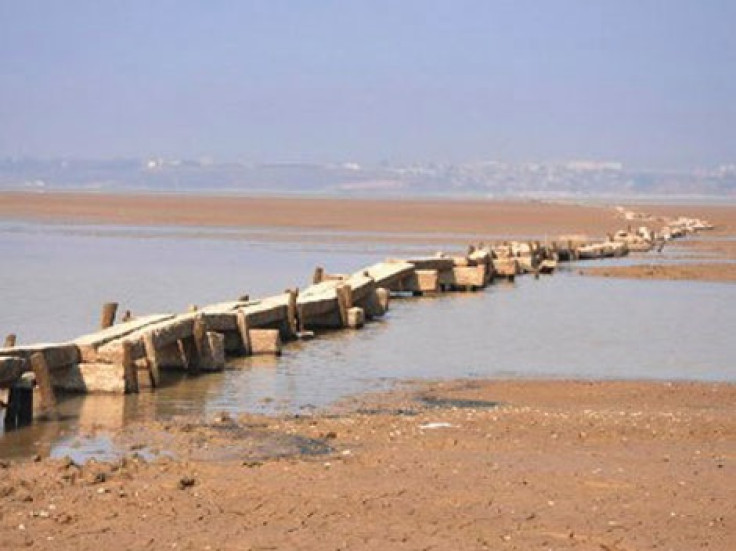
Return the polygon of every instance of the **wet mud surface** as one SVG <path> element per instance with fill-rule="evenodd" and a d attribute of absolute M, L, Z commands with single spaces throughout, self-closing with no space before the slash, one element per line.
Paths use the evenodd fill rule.
<path fill-rule="evenodd" d="M 532 381 L 449 381 L 409 385 L 397 391 L 347 400 L 320 414 L 271 418 L 250 415 L 232 419 L 225 415 L 126 429 L 112 438 L 129 446 L 124 456 L 114 461 L 78 464 L 67 459 L 47 459 L 0 465 L 0 547 L 50 549 L 148 548 L 211 549 L 675 549 L 732 550 L 735 542 L 736 486 L 732 472 L 736 455 L 736 384 Z M 166 444 L 150 461 L 138 454 L 138 445 L 150 449 Z M 412 411 L 411 415 L 381 412 Z"/>

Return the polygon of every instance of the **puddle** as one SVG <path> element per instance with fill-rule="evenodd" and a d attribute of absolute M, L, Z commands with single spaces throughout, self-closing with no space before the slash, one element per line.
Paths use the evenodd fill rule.
<path fill-rule="evenodd" d="M 417 416 L 419 412 L 411 409 L 399 408 L 394 409 L 390 408 L 359 408 L 355 410 L 357 414 L 373 416 L 376 415 L 403 416 L 408 417 Z"/>
<path fill-rule="evenodd" d="M 494 409 L 499 407 L 504 404 L 498 402 L 481 400 L 463 399 L 441 398 L 425 396 L 418 399 L 418 401 L 429 408 L 438 409 Z"/>
<path fill-rule="evenodd" d="M 191 453 L 191 458 L 195 460 L 212 461 L 235 460 L 247 462 L 258 462 L 276 459 L 296 457 L 313 457 L 331 454 L 334 450 L 325 440 L 310 438 L 302 436 L 249 429 L 241 427 L 235 430 L 227 430 L 227 444 L 219 445 L 215 442 L 208 442 L 206 447 L 195 450 Z"/>
<path fill-rule="evenodd" d="M 56 442 L 48 455 L 52 458 L 60 458 L 69 457 L 75 464 L 82 465 L 93 459 L 99 462 L 113 462 L 133 453 L 147 461 L 152 461 L 160 457 L 174 457 L 174 454 L 145 446 L 130 448 L 121 445 L 114 442 L 109 434 L 101 434 L 103 435 L 85 436 L 70 435 Z"/>

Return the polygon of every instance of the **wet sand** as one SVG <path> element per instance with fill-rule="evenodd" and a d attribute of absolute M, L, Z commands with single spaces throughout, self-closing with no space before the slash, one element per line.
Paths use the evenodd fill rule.
<path fill-rule="evenodd" d="M 630 549 L 731 550 L 736 544 L 736 483 L 732 472 L 736 455 L 736 385 L 683 383 L 526 381 L 429 383 L 383 396 L 368 396 L 336 407 L 330 415 L 282 418 L 245 417 L 238 419 L 181 420 L 130 428 L 118 436 L 132 450 L 164 444 L 179 455 L 177 460 L 162 458 L 148 463 L 131 453 L 116 464 L 88 464 L 82 467 L 57 459 L 0 468 L 0 547 L 55 549 L 377 549 Z M 292 455 L 298 447 L 318 454 L 331 447 L 325 455 Z"/>
<path fill-rule="evenodd" d="M 690 265 L 685 264 L 677 265 L 645 265 L 596 267 L 584 269 L 583 273 L 587 275 L 605 277 L 616 277 L 634 279 L 686 280 L 721 282 L 736 282 L 736 264 L 705 263 L 697 264 Z"/>

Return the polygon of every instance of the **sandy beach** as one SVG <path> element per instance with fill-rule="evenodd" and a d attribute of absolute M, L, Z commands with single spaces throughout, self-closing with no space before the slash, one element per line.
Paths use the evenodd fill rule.
<path fill-rule="evenodd" d="M 605 381 L 473 381 L 411 382 L 388 394 L 360 396 L 314 414 L 273 417 L 216 415 L 133 424 L 113 432 L 113 439 L 127 452 L 118 462 L 77 465 L 68 460 L 39 457 L 0 463 L 0 549 L 131 549 L 589 549 L 615 551 L 642 549 L 733 549 L 736 545 L 736 486 L 732 472 L 736 451 L 736 385 L 728 383 Z M 376 201 L 324 199 L 22 194 L 0 193 L 1 218 L 50 223 L 290 228 L 348 232 L 380 232 L 390 239 L 402 239 L 401 233 L 428 233 L 427 241 L 455 234 L 458 243 L 468 242 L 467 236 L 588 234 L 601 237 L 626 225 L 609 207 L 523 202 L 451 201 Z M 709 257 L 709 263 L 651 269 L 645 267 L 599 274 L 650 278 L 733 280 L 734 207 L 671 207 L 643 209 L 657 214 L 698 216 L 717 224 L 717 230 L 682 242 Z"/>

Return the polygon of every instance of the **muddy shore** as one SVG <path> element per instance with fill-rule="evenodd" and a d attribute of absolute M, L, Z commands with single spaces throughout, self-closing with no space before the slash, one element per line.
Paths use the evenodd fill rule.
<path fill-rule="evenodd" d="M 0 547 L 52 549 L 142 548 L 213 549 L 627 549 L 730 550 L 736 543 L 736 486 L 732 472 L 736 455 L 736 385 L 683 383 L 530 381 L 428 383 L 382 396 L 369 396 L 341 405 L 328 414 L 302 417 L 180 420 L 129 428 L 116 436 L 131 451 L 114 464 L 91 463 L 80 467 L 67 460 L 44 460 L 0 468 Z M 141 459 L 135 451 L 164 439 L 177 458 Z M 305 449 L 317 455 L 299 455 Z"/>

